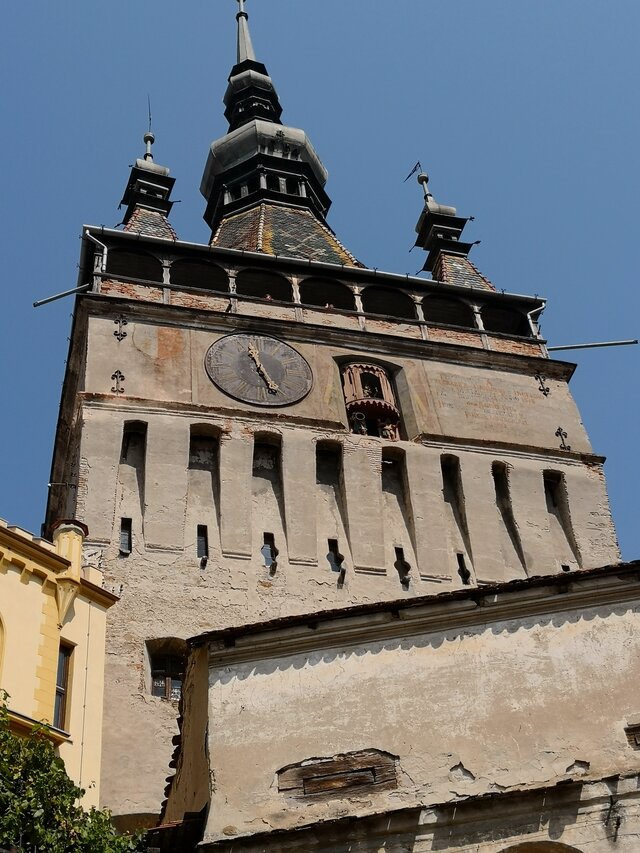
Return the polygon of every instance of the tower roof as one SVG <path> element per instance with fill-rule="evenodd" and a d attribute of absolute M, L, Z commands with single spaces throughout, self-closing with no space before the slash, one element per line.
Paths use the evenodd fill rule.
<path fill-rule="evenodd" d="M 423 270 L 432 272 L 434 278 L 445 283 L 495 290 L 493 284 L 483 276 L 469 259 L 468 255 L 474 244 L 461 241 L 460 237 L 470 217 L 458 217 L 456 207 L 439 204 L 429 190 L 429 176 L 421 172 L 417 177 L 424 190 L 424 207 L 416 226 L 417 237 L 415 245 L 427 250 L 428 254 Z"/>
<path fill-rule="evenodd" d="M 169 239 L 177 239 L 176 233 L 167 218 L 174 203 L 169 199 L 175 180 L 171 177 L 169 168 L 155 163 L 153 159 L 152 146 L 156 138 L 150 128 L 144 136 L 146 148 L 143 158 L 138 158 L 133 166 L 121 203 L 127 208 L 123 219 L 124 230 Z"/>
<path fill-rule="evenodd" d="M 324 189 L 328 174 L 305 131 L 281 124 L 282 108 L 273 82 L 264 64 L 257 60 L 250 33 L 245 0 L 237 0 L 237 57 L 229 77 L 224 102 L 229 129 L 226 135 L 212 143 L 201 184 L 201 191 L 207 202 L 205 219 L 212 229 L 212 244 L 256 249 L 254 242 L 238 244 L 241 233 L 253 233 L 252 229 L 238 229 L 238 223 L 252 221 L 287 222 L 295 238 L 287 241 L 287 254 L 299 257 L 316 257 L 317 250 L 332 256 L 348 257 L 347 263 L 356 263 L 336 239 L 324 220 L 331 203 Z M 291 208 L 297 213 L 287 215 L 272 208 Z M 266 252 L 269 241 L 258 241 Z M 255 215 L 238 217 L 248 211 L 255 211 Z"/>

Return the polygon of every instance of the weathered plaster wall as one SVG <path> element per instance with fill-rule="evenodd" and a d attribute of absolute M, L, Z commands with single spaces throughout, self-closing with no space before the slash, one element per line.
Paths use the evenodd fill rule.
<path fill-rule="evenodd" d="M 432 356 L 395 354 L 391 336 L 400 334 L 398 324 L 381 323 L 386 342 L 354 328 L 325 328 L 299 335 L 278 319 L 277 306 L 260 305 L 266 332 L 290 341 L 308 361 L 315 375 L 311 393 L 298 404 L 274 411 L 246 405 L 225 396 L 207 377 L 203 362 L 209 345 L 233 329 L 231 315 L 183 313 L 179 316 L 158 304 L 152 311 L 120 303 L 111 312 L 102 305 L 89 315 L 86 377 L 78 400 L 79 469 L 76 515 L 90 527 L 92 560 L 123 598 L 110 614 L 107 644 L 105 734 L 110 743 L 103 769 L 103 802 L 117 813 L 157 814 L 166 778 L 177 709 L 169 701 L 148 695 L 146 641 L 161 638 L 183 638 L 214 628 L 363 602 L 410 597 L 463 585 L 458 554 L 463 554 L 471 584 L 602 565 L 619 558 L 601 468 L 594 456 L 564 378 L 546 380 L 552 393 L 543 396 L 529 367 L 487 365 L 485 352 L 469 355 L 479 366 Z M 404 425 L 402 442 L 349 434 L 340 379 L 341 360 L 376 358 L 393 373 Z M 217 451 L 210 471 L 189 464 L 191 436 L 201 431 L 216 436 Z M 122 459 L 123 434 L 129 422 L 145 425 L 144 460 Z M 564 528 L 549 509 L 543 480 L 548 469 L 562 476 Z M 506 465 L 508 515 L 498 504 L 492 467 L 496 461 Z M 460 488 L 444 496 L 443 457 L 456 457 Z M 339 459 L 332 471 L 318 471 L 316 447 L 332 441 Z M 269 572 L 260 553 L 265 533 L 273 534 L 278 552 L 276 572 Z M 118 554 L 121 519 L 132 521 L 133 549 L 129 557 Z M 256 457 L 254 445 L 266 442 L 276 448 L 277 456 L 270 470 Z M 209 558 L 203 566 L 196 553 L 197 526 L 207 526 Z M 338 575 L 328 558 L 329 540 L 336 540 L 345 572 Z M 395 563 L 399 547 L 411 569 L 404 585 Z M 562 451 L 555 433 L 562 424 L 573 451 Z M 567 528 L 576 543 L 575 553 L 565 542 Z M 283 308 L 290 321 L 303 309 Z M 120 340 L 118 316 L 128 319 Z M 59 480 L 73 481 L 71 467 Z M 505 528 L 505 516 L 513 519 L 511 532 Z"/>
<path fill-rule="evenodd" d="M 405 390 L 402 408 L 412 409 L 413 417 L 407 427 L 410 435 L 446 436 L 473 441 L 490 441 L 553 450 L 561 444 L 554 433 L 560 425 L 566 429 L 573 452 L 591 453 L 591 448 L 578 412 L 565 381 L 550 379 L 545 382 L 550 389 L 548 397 L 542 394 L 533 375 L 436 361 L 383 356 L 382 360 L 400 375 L 396 383 Z M 220 412 L 259 411 L 267 420 L 281 417 L 283 412 L 246 406 L 231 399 L 216 388 L 204 370 L 204 357 L 211 344 L 229 330 L 222 331 L 213 316 L 191 328 L 152 322 L 130 317 L 127 327 L 127 337 L 119 342 L 114 336 L 114 322 L 110 317 L 90 317 L 86 388 L 92 393 L 109 394 L 114 384 L 112 374 L 119 369 L 124 375 L 124 396 L 149 400 L 202 405 Z M 338 362 L 349 358 L 376 357 L 369 341 L 362 341 L 361 347 L 290 340 L 290 330 L 281 329 L 279 334 L 297 348 L 310 364 L 314 374 L 314 387 L 307 398 L 284 411 L 287 417 L 310 419 L 347 427 L 340 385 Z"/>
<path fill-rule="evenodd" d="M 232 838 L 202 847 L 205 853 L 262 853 L 267 849 L 272 853 L 308 853 L 312 851 L 330 851 L 334 853 L 435 853 L 560 853 L 636 853 L 640 845 L 640 799 L 637 792 L 638 776 L 592 783 L 569 785 L 519 795 L 497 796 L 440 808 L 410 809 L 358 819 L 342 818 L 333 823 L 313 825 L 306 829 L 239 839 Z"/>
<path fill-rule="evenodd" d="M 564 612 L 560 593 L 555 613 L 493 622 L 490 616 L 460 630 L 440 631 L 354 645 L 317 645 L 299 654 L 276 655 L 277 641 L 314 643 L 308 630 L 297 628 L 271 635 L 268 656 L 262 655 L 260 635 L 238 643 L 236 649 L 213 648 L 209 681 L 209 754 L 215 783 L 207 827 L 208 840 L 387 810 L 461 800 L 490 793 L 552 785 L 563 779 L 585 781 L 639 772 L 640 760 L 625 738 L 624 726 L 640 709 L 637 681 L 640 676 L 640 604 L 637 600 Z M 283 767 L 310 759 L 369 749 L 383 750 L 399 757 L 398 790 L 363 794 L 340 792 L 334 798 L 292 797 L 278 791 L 277 774 Z M 414 849 L 501 850 L 497 845 L 425 846 Z M 581 842 L 592 837 L 588 833 L 576 836 Z"/>

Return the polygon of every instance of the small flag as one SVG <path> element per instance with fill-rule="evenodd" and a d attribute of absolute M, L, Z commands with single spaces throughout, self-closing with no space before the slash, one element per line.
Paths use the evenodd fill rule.
<path fill-rule="evenodd" d="M 405 182 L 409 180 L 417 171 L 422 170 L 422 167 L 420 161 L 417 161 L 417 162 L 409 174 L 404 180 L 403 182 Z"/>

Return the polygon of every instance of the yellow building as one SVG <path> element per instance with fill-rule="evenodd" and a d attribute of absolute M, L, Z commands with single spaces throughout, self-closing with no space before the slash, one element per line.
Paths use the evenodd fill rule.
<path fill-rule="evenodd" d="M 76 521 L 58 521 L 53 534 L 53 544 L 0 520 L 0 687 L 8 693 L 9 715 L 13 731 L 26 734 L 38 722 L 45 723 L 72 780 L 87 791 L 83 801 L 84 806 L 98 805 L 100 771 L 106 612 L 118 598 L 101 587 L 101 572 L 82 567 L 82 545 L 88 529 Z"/>

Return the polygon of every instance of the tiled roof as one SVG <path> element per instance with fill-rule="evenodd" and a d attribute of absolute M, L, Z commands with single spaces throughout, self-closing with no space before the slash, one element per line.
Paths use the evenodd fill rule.
<path fill-rule="evenodd" d="M 497 288 L 482 274 L 468 258 L 449 254 L 442 252 L 439 257 L 433 271 L 433 278 L 444 283 L 493 290 Z"/>
<path fill-rule="evenodd" d="M 176 240 L 177 236 L 175 231 L 164 214 L 158 211 L 153 211 L 137 206 L 128 221 L 124 227 L 124 231 L 139 233 L 146 236 L 159 237 L 157 238 Z"/>
<path fill-rule="evenodd" d="M 261 252 L 271 255 L 279 255 L 357 267 L 363 266 L 339 241 L 330 229 L 322 223 L 307 208 L 295 208 L 262 203 L 250 209 L 224 218 L 212 238 L 211 245 L 221 247 Z"/>

